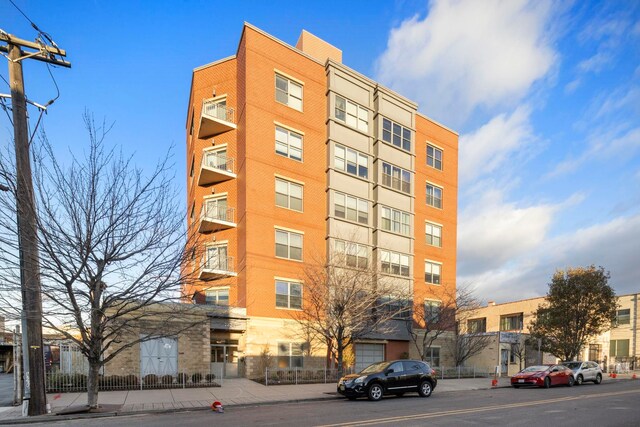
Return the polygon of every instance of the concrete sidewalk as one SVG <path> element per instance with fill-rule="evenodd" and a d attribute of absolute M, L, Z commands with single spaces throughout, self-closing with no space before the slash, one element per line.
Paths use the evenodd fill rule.
<path fill-rule="evenodd" d="M 222 387 L 213 388 L 117 391 L 99 392 L 99 403 L 108 408 L 106 413 L 98 414 L 56 415 L 56 412 L 86 405 L 86 393 L 68 393 L 47 395 L 52 408 L 52 414 L 38 417 L 21 417 L 21 407 L 0 407 L 0 424 L 9 424 L 31 422 L 59 421 L 68 419 L 136 413 L 163 412 L 209 409 L 212 402 L 219 401 L 226 407 L 266 404 L 271 403 L 294 402 L 341 398 L 336 392 L 336 383 L 318 384 L 264 386 L 248 379 L 225 379 Z M 434 393 L 488 389 L 492 389 L 491 378 L 478 378 L 474 379 L 440 379 Z M 631 379 L 631 374 L 620 374 L 614 379 L 605 374 L 604 382 Z M 498 378 L 498 387 L 510 387 L 510 379 L 507 377 Z"/>

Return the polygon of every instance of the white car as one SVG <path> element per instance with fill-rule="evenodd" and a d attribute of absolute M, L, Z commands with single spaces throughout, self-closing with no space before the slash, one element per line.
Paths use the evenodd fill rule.
<path fill-rule="evenodd" d="M 601 368 L 596 362 L 588 361 L 572 361 L 568 362 L 564 362 L 561 364 L 572 370 L 576 385 L 580 385 L 587 381 L 591 381 L 596 384 L 600 384 L 603 377 Z"/>

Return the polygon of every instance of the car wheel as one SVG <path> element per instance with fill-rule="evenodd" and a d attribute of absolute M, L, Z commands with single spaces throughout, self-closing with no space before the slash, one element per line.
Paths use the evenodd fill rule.
<path fill-rule="evenodd" d="M 519 385 L 515 384 L 513 384 L 512 387 L 517 389 L 517 388 L 521 387 Z"/>
<path fill-rule="evenodd" d="M 602 381 L 602 376 L 601 374 L 597 374 L 596 379 L 594 381 L 595 384 L 600 384 Z"/>
<path fill-rule="evenodd" d="M 578 375 L 578 377 L 576 379 L 576 384 L 578 385 L 582 385 L 584 380 L 582 375 Z"/>
<path fill-rule="evenodd" d="M 551 385 L 551 381 L 549 377 L 545 377 L 543 385 L 543 387 L 549 389 Z"/>
<path fill-rule="evenodd" d="M 406 393 L 404 392 L 399 392 L 397 393 L 393 393 L 396 395 L 394 396 L 401 397 Z"/>
<path fill-rule="evenodd" d="M 574 385 L 575 381 L 573 377 L 574 376 L 569 376 L 568 385 L 567 383 L 568 387 L 572 387 Z"/>
<path fill-rule="evenodd" d="M 376 383 L 374 383 L 369 387 L 368 392 L 368 399 L 372 401 L 378 401 L 382 398 L 383 394 L 383 390 L 381 385 Z"/>
<path fill-rule="evenodd" d="M 432 387 L 431 383 L 426 380 L 421 383 L 420 384 L 418 390 L 420 396 L 423 397 L 429 397 L 432 393 L 433 388 Z"/>

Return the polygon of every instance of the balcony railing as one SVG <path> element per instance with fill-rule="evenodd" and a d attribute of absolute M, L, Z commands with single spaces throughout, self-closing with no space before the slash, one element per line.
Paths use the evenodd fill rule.
<path fill-rule="evenodd" d="M 205 255 L 203 259 L 203 266 L 200 275 L 200 279 L 218 279 L 226 277 L 232 277 L 237 276 L 237 272 L 234 271 L 234 260 L 232 256 L 221 256 L 209 257 Z"/>
<path fill-rule="evenodd" d="M 236 178 L 236 174 L 234 172 L 234 159 L 227 157 L 226 153 L 222 154 L 218 152 L 205 152 L 202 159 L 200 174 L 198 181 L 198 185 L 203 186 L 214 184 Z"/>
<path fill-rule="evenodd" d="M 236 227 L 236 224 L 234 220 L 235 209 L 231 207 L 213 206 L 209 206 L 205 204 L 202 209 L 200 226 L 199 231 L 202 233 L 214 232 Z"/>
<path fill-rule="evenodd" d="M 199 138 L 208 138 L 237 128 L 236 127 L 234 113 L 234 109 L 226 106 L 226 104 L 219 101 L 204 100 L 202 108 L 200 124 L 198 135 Z"/>

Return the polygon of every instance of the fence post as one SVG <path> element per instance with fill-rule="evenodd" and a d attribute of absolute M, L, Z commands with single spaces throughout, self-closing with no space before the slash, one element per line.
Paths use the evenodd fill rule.
<path fill-rule="evenodd" d="M 265 368 L 265 386 L 268 386 L 268 368 Z"/>
<path fill-rule="evenodd" d="M 326 385 L 327 381 L 327 368 L 325 365 L 324 372 L 324 382 Z"/>
<path fill-rule="evenodd" d="M 461 367 L 459 366 L 457 367 L 458 375 L 458 379 L 460 379 L 461 369 Z"/>
<path fill-rule="evenodd" d="M 297 366 L 294 370 L 295 385 L 297 385 L 298 377 L 298 370 Z"/>
<path fill-rule="evenodd" d="M 140 389 L 142 392 L 143 388 L 143 377 L 141 371 L 139 375 L 140 383 Z"/>

